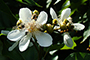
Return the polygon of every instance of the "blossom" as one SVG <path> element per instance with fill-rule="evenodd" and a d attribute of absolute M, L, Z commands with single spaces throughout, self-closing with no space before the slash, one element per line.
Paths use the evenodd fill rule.
<path fill-rule="evenodd" d="M 52 43 L 52 37 L 47 33 L 42 32 L 39 30 L 43 28 L 40 27 L 45 24 L 47 21 L 48 16 L 46 12 L 45 11 L 41 11 L 37 18 L 33 19 L 35 18 L 32 18 L 33 15 L 30 9 L 26 8 L 21 8 L 19 12 L 19 21 L 18 19 L 17 24 L 19 29 L 12 30 L 12 31 L 8 33 L 7 38 L 11 41 L 17 41 L 13 44 L 15 45 L 12 45 L 9 49 L 9 50 L 13 50 L 18 44 L 19 42 L 19 50 L 21 51 L 25 51 L 28 47 L 31 42 L 29 41 L 32 39 L 36 39 L 39 45 L 43 47 L 47 47 L 51 45 Z M 12 47 L 13 46 L 15 47 Z"/>
<path fill-rule="evenodd" d="M 61 33 L 63 30 L 64 33 L 63 34 L 64 44 L 69 47 L 72 47 L 73 46 L 73 42 L 71 37 L 68 32 L 68 28 L 69 30 L 72 29 L 79 31 L 83 30 L 85 27 L 83 24 L 77 23 L 73 23 L 71 17 L 69 17 L 70 13 L 71 13 L 71 9 L 69 8 L 64 9 L 61 13 L 61 14 L 60 18 L 58 18 L 56 13 L 53 8 L 50 8 L 50 13 L 53 20 L 57 20 L 57 25 L 59 26 L 55 26 L 54 29 L 58 29 Z"/>

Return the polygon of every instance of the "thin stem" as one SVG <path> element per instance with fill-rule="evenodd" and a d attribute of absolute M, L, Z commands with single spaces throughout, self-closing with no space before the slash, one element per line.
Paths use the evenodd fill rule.
<path fill-rule="evenodd" d="M 46 56 L 49 50 L 48 48 L 43 58 L 43 60 Z"/>
<path fill-rule="evenodd" d="M 31 41 L 35 47 L 39 55 L 39 51 L 34 41 L 31 39 Z"/>

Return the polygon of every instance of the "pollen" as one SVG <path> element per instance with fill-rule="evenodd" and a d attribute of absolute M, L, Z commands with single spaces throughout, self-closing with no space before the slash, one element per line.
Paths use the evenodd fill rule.
<path fill-rule="evenodd" d="M 57 19 L 54 19 L 52 22 L 52 24 L 57 24 Z"/>
<path fill-rule="evenodd" d="M 22 22 L 22 20 L 18 20 L 18 22 L 16 24 L 17 26 L 21 24 Z"/>
<path fill-rule="evenodd" d="M 27 23 L 25 26 L 25 27 L 30 33 L 35 31 L 39 30 L 39 26 L 38 28 L 39 24 L 36 23 L 35 20 L 31 20 L 33 21 Z"/>

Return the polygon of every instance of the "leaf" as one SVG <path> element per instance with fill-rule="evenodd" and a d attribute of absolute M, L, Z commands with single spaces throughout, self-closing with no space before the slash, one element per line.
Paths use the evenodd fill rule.
<path fill-rule="evenodd" d="M 2 55 L 3 45 L 3 44 L 0 39 L 0 60 L 7 60 L 7 58 L 6 57 Z"/>
<path fill-rule="evenodd" d="M 6 36 L 2 36 L 0 37 L 3 43 L 3 55 L 9 58 L 9 60 L 37 60 L 38 54 L 34 46 L 30 47 L 28 47 L 28 49 L 26 51 L 22 52 L 19 51 L 18 46 L 13 50 L 12 51 L 8 51 L 8 48 L 12 45 L 12 41 L 11 43 L 10 41 L 6 39 Z"/>
<path fill-rule="evenodd" d="M 81 36 L 77 37 L 78 36 L 76 36 L 71 39 L 75 41 L 80 39 L 81 38 L 83 37 Z"/>
<path fill-rule="evenodd" d="M 2 41 L 3 43 L 3 47 L 2 54 L 12 60 L 24 60 L 22 56 L 21 56 L 19 51 L 17 49 L 16 51 L 16 47 L 13 51 L 8 51 L 9 46 L 10 48 L 10 43 L 5 37 L 4 35 L 4 37 L 2 36 L 0 37 Z M 1 38 L 1 37 L 2 37 L 3 38 Z"/>
<path fill-rule="evenodd" d="M 6 4 L 2 1 L 4 0 L 0 0 L 0 29 L 13 26 L 14 24 L 15 26 L 16 18 L 15 17 L 7 6 L 8 5 L 4 5 Z"/>
<path fill-rule="evenodd" d="M 61 49 L 64 45 L 65 44 L 61 44 L 57 45 L 59 44 L 56 44 L 52 45 L 50 47 L 46 48 L 43 49 L 46 51 L 48 50 L 49 51 L 57 50 Z"/>
<path fill-rule="evenodd" d="M 1 32 L 0 36 L 5 35 L 7 35 L 2 33 Z"/>
<path fill-rule="evenodd" d="M 67 47 L 65 44 L 63 48 L 60 49 L 62 50 L 73 49 L 74 49 L 75 46 L 77 46 L 75 42 L 73 40 L 73 46 L 71 47 Z"/>
<path fill-rule="evenodd" d="M 80 9 L 81 5 L 84 5 L 87 0 L 70 0 L 70 5 L 71 3 L 70 7 L 71 5 L 72 12 L 70 16 L 74 14 L 74 12 L 78 10 L 79 7 Z"/>
<path fill-rule="evenodd" d="M 90 29 L 89 29 L 85 31 L 83 35 L 84 37 L 84 39 L 79 43 L 83 43 L 90 35 Z"/>
<path fill-rule="evenodd" d="M 21 0 L 17 0 L 15 1 L 24 2 Z"/>
<path fill-rule="evenodd" d="M 43 7 L 37 3 L 33 0 L 24 0 L 28 3 L 30 3 L 27 5 L 34 6 Z"/>
<path fill-rule="evenodd" d="M 67 56 L 65 60 L 90 60 L 90 53 L 77 52 L 73 52 L 75 53 L 71 53 L 68 57 Z"/>
<path fill-rule="evenodd" d="M 47 3 L 46 7 L 47 9 L 50 5 L 52 1 L 53 0 L 47 0 L 46 3 Z"/>
<path fill-rule="evenodd" d="M 80 55 L 84 58 L 85 58 L 86 53 L 79 52 Z"/>

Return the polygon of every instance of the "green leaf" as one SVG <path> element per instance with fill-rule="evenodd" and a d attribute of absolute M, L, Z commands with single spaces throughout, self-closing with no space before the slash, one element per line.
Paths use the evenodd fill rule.
<path fill-rule="evenodd" d="M 30 3 L 27 5 L 34 6 L 43 7 L 37 3 L 33 0 L 24 0 L 28 3 Z"/>
<path fill-rule="evenodd" d="M 2 34 L 1 32 L 0 36 L 1 36 L 6 34 Z"/>
<path fill-rule="evenodd" d="M 2 55 L 3 45 L 3 44 L 0 39 L 0 60 L 7 60 L 7 58 L 6 57 Z"/>
<path fill-rule="evenodd" d="M 90 60 L 90 53 L 77 52 L 73 52 L 75 53 L 71 53 L 68 57 L 67 56 L 65 60 Z"/>
<path fill-rule="evenodd" d="M 10 10 L 7 6 L 3 1 L 4 0 L 0 0 L 0 29 L 8 27 L 12 27 L 10 26 L 15 25 L 16 19 L 14 15 L 12 14 Z"/>
<path fill-rule="evenodd" d="M 86 55 L 86 53 L 79 52 L 80 56 L 81 55 L 84 59 Z"/>
<path fill-rule="evenodd" d="M 21 0 L 17 0 L 15 1 L 24 2 Z"/>
<path fill-rule="evenodd" d="M 54 44 L 56 45 L 53 45 L 49 47 L 49 51 L 52 50 L 57 50 L 61 49 L 64 45 L 65 44 L 59 44 L 61 45 Z"/>
<path fill-rule="evenodd" d="M 5 36 L 2 36 L 0 37 L 2 41 L 3 43 L 3 55 L 7 57 L 11 60 L 37 60 L 38 56 L 38 54 L 34 46 L 30 47 L 28 47 L 28 49 L 26 51 L 22 52 L 20 52 L 18 48 L 20 46 L 17 46 L 14 50 L 10 51 L 8 51 L 8 49 L 13 43 L 8 40 L 7 40 Z M 1 37 L 2 37 L 3 38 L 1 38 Z"/>
<path fill-rule="evenodd" d="M 46 48 L 43 49 L 46 51 L 48 50 L 49 51 L 57 50 L 61 49 L 64 45 L 63 43 L 61 44 L 58 45 L 58 44 L 51 45 L 50 47 Z"/>
<path fill-rule="evenodd" d="M 70 49 L 74 49 L 75 46 L 77 46 L 75 42 L 73 40 L 73 46 L 71 47 L 69 47 L 65 45 L 64 46 L 64 47 L 60 49 L 63 50 L 67 49 L 65 50 Z"/>
<path fill-rule="evenodd" d="M 75 41 L 80 39 L 81 38 L 83 37 L 81 36 L 77 37 L 78 36 L 76 36 L 71 39 Z"/>
<path fill-rule="evenodd" d="M 84 39 L 79 43 L 83 43 L 90 35 L 90 29 L 89 29 L 85 31 L 83 35 L 84 37 Z"/>

